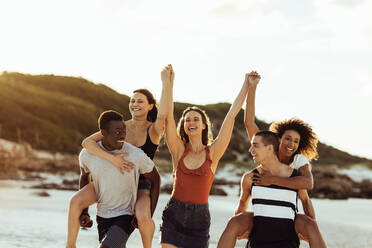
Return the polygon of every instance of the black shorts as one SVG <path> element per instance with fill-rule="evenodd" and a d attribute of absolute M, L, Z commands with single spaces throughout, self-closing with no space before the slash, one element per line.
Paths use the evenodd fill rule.
<path fill-rule="evenodd" d="M 256 244 L 252 244 L 249 240 L 246 246 L 246 248 L 298 248 L 299 246 L 299 241 L 293 240 L 287 240 L 289 241 L 284 241 L 273 243 Z"/>
<path fill-rule="evenodd" d="M 162 217 L 163 222 L 160 228 L 161 232 L 161 243 L 165 243 L 184 248 L 192 247 L 193 248 L 203 248 L 208 247 L 209 243 L 210 214 L 208 208 L 208 204 L 201 204 L 185 203 L 177 200 L 172 197 L 164 209 Z"/>
<path fill-rule="evenodd" d="M 109 218 L 105 218 L 98 216 L 96 218 L 99 237 L 99 241 L 104 243 L 105 242 L 120 244 L 119 246 L 109 245 L 107 246 L 112 247 L 124 247 L 127 240 L 130 235 L 134 230 L 134 228 L 131 223 L 134 216 L 132 215 L 122 215 L 117 217 Z"/>
<path fill-rule="evenodd" d="M 254 216 L 253 227 L 246 247 L 249 248 L 298 248 L 300 244 L 297 234 L 295 230 L 294 221 L 290 219 L 282 219 L 278 218 L 274 219 L 261 216 Z"/>

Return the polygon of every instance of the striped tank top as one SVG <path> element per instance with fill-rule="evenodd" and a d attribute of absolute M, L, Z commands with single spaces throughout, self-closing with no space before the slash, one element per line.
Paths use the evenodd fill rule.
<path fill-rule="evenodd" d="M 265 186 L 257 186 L 252 183 L 252 201 L 254 217 L 254 224 L 248 242 L 247 247 L 252 248 L 299 248 L 299 241 L 294 226 L 294 221 L 297 210 L 298 191 L 297 190 L 275 185 Z M 293 170 L 291 177 L 300 175 L 297 170 Z M 257 169 L 253 172 L 259 173 Z"/>

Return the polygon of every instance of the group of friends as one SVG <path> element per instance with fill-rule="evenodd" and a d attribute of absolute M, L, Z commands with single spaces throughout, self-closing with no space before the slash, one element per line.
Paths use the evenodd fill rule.
<path fill-rule="evenodd" d="M 162 222 L 160 226 L 162 248 L 184 247 L 204 248 L 209 246 L 210 214 L 208 204 L 208 198 L 218 164 L 229 144 L 236 116 L 246 101 L 244 122 L 251 144 L 249 151 L 258 167 L 242 176 L 240 200 L 232 218 L 228 222 L 218 242 L 218 248 L 233 248 L 238 239 L 248 239 L 247 247 L 258 248 L 286 248 L 299 247 L 299 239 L 307 241 L 312 248 L 322 248 L 326 246 L 316 222 L 314 209 L 307 193 L 313 186 L 313 180 L 310 161 L 317 158 L 317 137 L 310 126 L 301 120 L 294 118 L 271 124 L 270 131 L 260 131 L 255 122 L 255 92 L 261 77 L 255 70 L 246 74 L 242 87 L 225 117 L 217 137 L 213 140 L 209 118 L 205 111 L 197 107 L 189 107 L 184 110 L 177 126 L 174 117 L 173 95 L 174 73 L 172 66 L 168 65 L 161 71 L 162 89 L 161 97 L 158 107 L 152 93 L 145 89 L 139 89 L 134 91 L 129 103 L 131 119 L 125 121 L 120 113 L 112 110 L 106 111 L 99 116 L 98 123 L 99 131 L 86 138 L 82 143 L 83 148 L 79 156 L 81 173 L 79 183 L 80 189 L 69 201 L 67 248 L 75 248 L 80 227 L 92 227 L 92 221 L 88 213 L 88 206 L 97 203 L 97 213 L 96 217 L 100 247 L 105 248 L 126 247 L 127 240 L 136 227 L 139 230 L 144 248 L 152 247 L 155 224 L 152 217 L 156 207 L 160 190 L 160 177 L 153 160 L 164 131 L 165 140 L 172 157 L 174 183 L 171 197 L 162 213 Z M 304 214 L 297 213 L 297 202 L 298 196 L 302 203 Z M 247 211 L 249 199 L 252 198 L 253 212 Z"/>

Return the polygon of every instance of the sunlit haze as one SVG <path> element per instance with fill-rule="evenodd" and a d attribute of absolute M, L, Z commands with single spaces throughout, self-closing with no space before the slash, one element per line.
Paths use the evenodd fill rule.
<path fill-rule="evenodd" d="M 135 88 L 149 88 L 159 99 L 161 91 L 160 72 L 163 66 L 172 63 L 176 74 L 173 100 L 197 104 L 205 104 L 221 102 L 232 102 L 240 89 L 246 72 L 256 70 L 263 76 L 257 90 L 256 105 L 256 117 L 269 122 L 296 116 L 311 124 L 321 141 L 355 155 L 372 158 L 372 134 L 370 130 L 372 99 L 372 10 L 372 1 L 354 0 L 318 0 L 292 1 L 286 0 L 214 1 L 210 0 L 196 1 L 102 0 L 88 1 L 6 0 L 0 2 L 0 71 L 19 72 L 29 74 L 50 74 L 83 77 L 96 83 L 103 83 L 121 93 L 129 95 Z"/>

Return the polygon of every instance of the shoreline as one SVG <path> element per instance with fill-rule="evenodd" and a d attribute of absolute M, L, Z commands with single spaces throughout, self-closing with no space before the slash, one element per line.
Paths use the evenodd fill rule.
<path fill-rule="evenodd" d="M 35 195 L 41 190 L 24 188 L 17 181 L 7 181 L 9 182 L 0 181 L 0 199 L 2 203 L 0 207 L 0 222 L 4 225 L 0 226 L 0 247 L 63 247 L 66 238 L 67 226 L 67 214 L 70 196 L 74 195 L 74 191 L 44 190 L 50 194 L 49 198 Z M 365 218 L 369 216 L 372 205 L 372 200 L 360 199 L 337 200 L 319 199 L 312 199 L 320 228 L 329 248 L 343 248 L 372 247 L 372 218 Z M 232 215 L 238 201 L 238 196 L 210 196 L 209 201 L 211 216 L 211 234 L 210 247 L 216 247 L 219 238 L 229 219 Z M 91 206 L 89 211 L 95 224 L 90 230 L 81 230 L 78 238 L 77 247 L 95 247 L 99 244 L 95 220 L 95 206 Z M 153 243 L 153 247 L 160 247 L 159 242 L 160 235 L 159 228 L 161 221 L 161 214 L 167 202 L 171 196 L 167 194 L 160 194 L 159 203 L 153 217 L 156 224 L 156 229 Z M 128 247 L 142 247 L 139 232 L 135 230 L 128 242 Z M 236 247 L 245 247 L 246 240 L 237 242 Z M 308 247 L 307 243 L 302 242 L 300 248 Z M 302 207 L 298 206 L 301 213 Z"/>
<path fill-rule="evenodd" d="M 372 199 L 372 171 L 366 167 L 356 166 L 355 168 L 347 169 L 338 169 L 334 167 L 313 167 L 314 184 L 314 188 L 308 191 L 309 195 L 312 199 L 346 199 L 351 198 L 368 199 Z M 25 187 L 29 187 L 44 190 L 50 189 L 69 190 L 75 191 L 78 190 L 78 182 L 79 174 L 75 172 L 67 172 L 55 173 L 28 171 L 17 171 L 19 172 L 6 174 L 0 172 L 0 182 L 16 180 Z M 242 168 L 238 168 L 231 164 L 218 168 L 211 190 L 211 195 L 232 196 L 240 194 L 240 182 L 241 176 L 249 170 Z M 173 179 L 171 173 L 165 172 L 161 172 L 162 185 L 161 192 L 170 194 L 172 190 Z"/>

